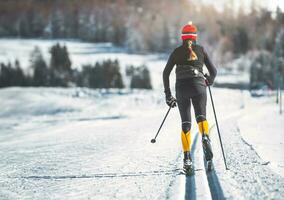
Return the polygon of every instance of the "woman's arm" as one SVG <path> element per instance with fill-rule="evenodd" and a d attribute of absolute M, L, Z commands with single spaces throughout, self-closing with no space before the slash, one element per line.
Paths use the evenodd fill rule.
<path fill-rule="evenodd" d="M 164 91 L 166 95 L 166 96 L 171 95 L 170 87 L 169 78 L 171 72 L 175 64 L 173 53 L 170 56 L 166 65 L 163 72 L 163 77 Z"/>
<path fill-rule="evenodd" d="M 211 61 L 207 53 L 203 47 L 204 58 L 204 62 L 210 74 L 209 79 L 211 80 L 208 80 L 212 85 L 217 74 L 217 71 L 215 67 Z"/>

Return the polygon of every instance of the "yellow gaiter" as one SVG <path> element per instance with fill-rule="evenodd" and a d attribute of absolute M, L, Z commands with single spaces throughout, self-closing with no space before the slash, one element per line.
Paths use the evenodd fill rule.
<path fill-rule="evenodd" d="M 183 151 L 186 152 L 188 151 L 189 153 L 191 146 L 190 131 L 189 131 L 186 133 L 185 134 L 182 130 L 181 134 L 181 138 L 182 142 Z"/>
<path fill-rule="evenodd" d="M 205 135 L 209 135 L 209 126 L 207 120 L 203 120 L 205 121 L 202 121 L 198 123 L 199 131 L 202 135 L 204 132 Z"/>

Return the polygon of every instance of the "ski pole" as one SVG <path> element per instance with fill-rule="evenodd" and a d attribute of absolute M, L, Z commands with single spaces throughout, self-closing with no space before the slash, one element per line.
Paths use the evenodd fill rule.
<path fill-rule="evenodd" d="M 160 126 L 157 133 L 156 132 L 155 138 L 151 139 L 151 143 L 155 143 L 156 141 L 156 139 L 165 121 L 171 109 L 171 108 L 170 106 Z"/>
<path fill-rule="evenodd" d="M 225 156 L 224 151 L 223 145 L 220 132 L 217 118 L 214 104 L 212 95 L 210 86 L 209 85 L 208 83 L 209 92 L 211 101 L 214 114 L 216 125 L 219 137 L 219 140 L 221 145 L 222 153 L 223 157 L 226 170 L 228 170 L 228 169 Z"/>

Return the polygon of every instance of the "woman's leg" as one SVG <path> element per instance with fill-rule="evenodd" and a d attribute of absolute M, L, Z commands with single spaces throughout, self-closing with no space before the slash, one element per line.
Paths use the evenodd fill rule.
<path fill-rule="evenodd" d="M 207 95 L 206 91 L 196 96 L 192 97 L 192 103 L 194 108 L 196 120 L 198 124 L 199 130 L 199 131 L 203 136 L 203 134 L 208 135 L 209 133 L 209 128 L 208 123 L 206 117 L 206 109 L 207 99 Z"/>
<path fill-rule="evenodd" d="M 189 98 L 187 98 L 178 95 L 177 98 L 177 102 L 182 123 L 182 127 L 181 136 L 182 145 L 184 153 L 190 152 L 191 144 L 190 132 L 191 126 L 191 102 Z"/>
<path fill-rule="evenodd" d="M 194 107 L 195 112 L 196 120 L 198 124 L 200 133 L 202 134 L 202 142 L 204 154 L 207 161 L 211 161 L 213 157 L 213 154 L 210 142 L 209 136 L 209 132 L 208 123 L 206 119 L 206 108 L 207 96 L 206 92 L 204 92 L 199 95 L 192 98 L 192 102 Z"/>

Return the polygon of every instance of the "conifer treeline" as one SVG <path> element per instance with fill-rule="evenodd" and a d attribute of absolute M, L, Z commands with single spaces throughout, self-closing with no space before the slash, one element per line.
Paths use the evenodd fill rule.
<path fill-rule="evenodd" d="M 22 69 L 18 60 L 16 60 L 14 64 L 8 63 L 9 64 L 0 63 L 0 87 L 19 86 L 52 87 L 66 87 L 73 86 L 95 88 L 124 88 L 125 86 L 120 70 L 120 65 L 118 60 L 106 60 L 101 62 L 97 62 L 93 65 L 91 64 L 82 66 L 82 70 L 72 69 L 71 66 L 72 64 L 66 46 L 61 46 L 59 43 L 51 47 L 50 52 L 51 56 L 49 64 L 45 61 L 39 48 L 36 46 L 31 55 L 31 64 L 30 68 L 32 72 L 31 74 L 25 74 Z M 135 88 L 152 89 L 149 71 L 145 65 L 137 67 L 127 67 L 126 73 L 128 78 L 130 78 L 130 87 Z M 129 68 L 131 68 L 131 73 L 129 73 Z"/>
<path fill-rule="evenodd" d="M 0 37 L 10 36 L 29 38 L 41 37 L 48 38 L 76 38 L 96 42 L 111 42 L 117 45 L 124 46 L 133 51 L 169 51 L 178 44 L 180 43 L 180 33 L 181 27 L 191 19 L 198 27 L 201 42 L 206 45 L 215 46 L 214 51 L 216 56 L 215 60 L 221 64 L 229 61 L 236 56 L 244 54 L 249 50 L 256 48 L 268 50 L 272 50 L 275 43 L 274 39 L 280 29 L 284 24 L 284 13 L 279 8 L 275 14 L 265 9 L 255 9 L 256 5 L 252 4 L 250 13 L 243 12 L 244 8 L 241 7 L 237 13 L 230 5 L 229 0 L 222 13 L 210 5 L 203 5 L 197 1 L 179 0 L 161 0 L 157 1 L 149 0 L 86 0 L 82 1 L 74 0 L 14 0 L 8 1 L 0 1 Z"/>
<path fill-rule="evenodd" d="M 277 34 L 275 39 L 276 43 L 272 50 L 273 51 L 261 50 L 258 54 L 253 60 L 250 69 L 250 87 L 253 88 L 257 87 L 260 84 L 267 84 L 270 88 L 274 89 L 280 87 L 284 88 L 284 27 L 282 27 L 281 31 Z"/>
<path fill-rule="evenodd" d="M 111 42 L 117 45 L 127 47 L 131 52 L 170 51 L 180 43 L 180 29 L 189 19 L 198 26 L 199 42 L 206 46 L 214 62 L 218 66 L 229 65 L 234 59 L 253 51 L 258 52 L 258 56 L 250 58 L 254 61 L 251 66 L 245 66 L 241 68 L 251 67 L 251 85 L 261 82 L 269 82 L 274 88 L 280 74 L 284 80 L 283 69 L 283 59 L 282 46 L 278 44 L 281 37 L 281 30 L 284 26 L 284 12 L 279 9 L 273 13 L 266 9 L 258 9 L 256 5 L 252 3 L 249 13 L 244 13 L 242 6 L 237 13 L 230 5 L 231 1 L 228 1 L 222 12 L 218 11 L 214 6 L 202 4 L 197 1 L 181 0 L 161 0 L 157 1 L 149 0 L 86 0 L 82 1 L 72 0 L 2 0 L 0 4 L 0 37 L 45 38 L 75 38 L 93 42 Z M 59 81 L 57 75 L 51 76 L 54 82 Z M 70 76 L 67 71 L 63 76 L 68 80 Z M 9 69 L 6 73 L 10 73 Z"/>

